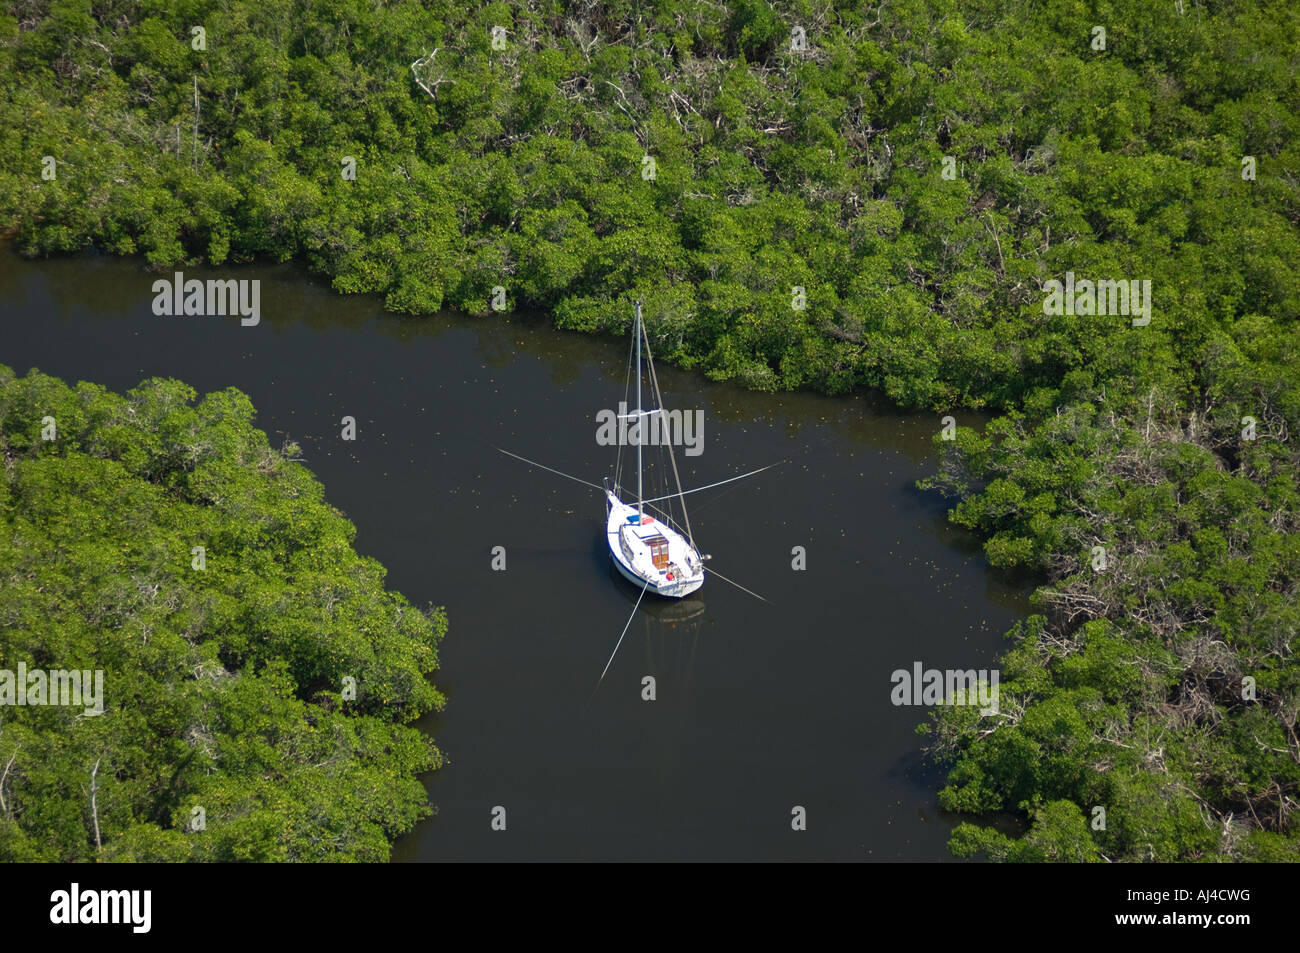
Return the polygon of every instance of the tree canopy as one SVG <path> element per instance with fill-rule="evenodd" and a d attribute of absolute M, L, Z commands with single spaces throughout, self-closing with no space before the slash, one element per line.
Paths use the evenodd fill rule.
<path fill-rule="evenodd" d="M 87 715 L 82 707 L 22 705 L 0 706 L 0 859 L 26 861 L 133 860 L 387 860 L 390 840 L 430 812 L 419 775 L 440 765 L 443 757 L 424 734 L 404 723 L 443 705 L 443 695 L 428 681 L 447 622 L 441 609 L 419 610 L 384 586 L 384 568 L 352 550 L 355 528 L 324 500 L 322 488 L 288 444 L 277 451 L 254 425 L 249 398 L 232 388 L 197 399 L 193 389 L 175 380 L 149 380 L 122 397 L 89 382 L 73 387 L 35 371 L 22 378 L 0 365 L 0 580 L 0 669 L 103 671 L 103 715 Z"/>
<path fill-rule="evenodd" d="M 1300 768 L 1295 434 L 1300 432 L 1300 70 L 1300 6 L 1281 0 L 1038 4 L 1023 0 L 793 0 L 499 0 L 481 5 L 353 0 L 24 0 L 0 17 L 0 219 L 29 255 L 96 249 L 144 256 L 153 266 L 298 258 L 344 293 L 381 294 L 390 309 L 417 314 L 448 306 L 485 315 L 501 288 L 511 307 L 545 309 L 562 329 L 623 334 L 639 297 L 658 356 L 755 389 L 880 390 L 902 406 L 954 412 L 983 407 L 1001 415 L 982 433 L 959 427 L 929 485 L 957 499 L 952 519 L 982 535 L 991 564 L 1045 581 L 1005 660 L 1007 709 L 991 726 L 954 707 L 933 724 L 935 753 L 953 765 L 944 805 L 964 812 L 1018 811 L 1030 826 L 1023 839 L 963 826 L 953 849 L 1005 859 L 1296 858 Z M 1050 314 L 1044 288 L 1065 279 L 1151 283 L 1149 324 L 1112 312 Z M 313 649 L 284 675 L 296 685 L 333 671 Z"/>
<path fill-rule="evenodd" d="M 1300 269 L 1296 52 L 1300 13 L 1288 2 L 1196 3 L 1182 14 L 1127 0 L 1098 9 L 1000 0 L 867 2 L 564 2 L 393 2 L 55 0 L 14 4 L 0 20 L 0 67 L 11 80 L 0 95 L 0 208 L 31 254 L 94 247 L 142 255 L 155 265 L 302 258 L 344 292 L 379 293 L 396 311 L 488 310 L 493 287 L 505 288 L 511 307 L 546 308 L 564 328 L 625 332 L 631 296 L 641 296 L 662 357 L 762 389 L 877 387 L 907 406 L 1004 406 L 1084 366 L 1099 380 L 1187 377 L 1210 336 L 1255 336 L 1238 322 L 1294 318 L 1300 305 L 1294 274 Z M 1041 285 L 1067 271 L 1152 280 L 1158 319 L 1135 341 L 1122 320 L 1044 320 Z M 1242 180 L 1244 156 L 1255 157 L 1257 179 Z M 43 157 L 53 157 L 56 179 L 42 179 Z M 793 308 L 793 287 L 805 288 L 806 309 Z M 1094 25 L 1105 27 L 1105 49 L 1095 49 Z"/>

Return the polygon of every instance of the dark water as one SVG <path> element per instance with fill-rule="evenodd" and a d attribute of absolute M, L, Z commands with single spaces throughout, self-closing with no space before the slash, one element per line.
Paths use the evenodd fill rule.
<path fill-rule="evenodd" d="M 393 859 L 948 859 L 945 842 L 956 819 L 939 811 L 934 794 L 943 776 L 920 755 L 914 730 L 926 711 L 890 704 L 890 674 L 899 668 L 991 668 L 1023 600 L 991 576 L 977 548 L 945 526 L 942 501 L 912 489 L 926 470 L 936 415 L 904 416 L 859 399 L 757 394 L 660 366 L 666 405 L 705 411 L 704 452 L 678 461 L 686 487 L 698 486 L 784 458 L 783 468 L 691 498 L 694 535 L 716 569 L 773 601 L 767 606 L 712 577 L 690 601 L 643 603 L 602 686 L 595 686 L 638 594 L 608 567 L 600 494 L 498 455 L 494 444 L 596 482 L 611 469 L 613 450 L 596 445 L 595 413 L 616 406 L 625 384 L 627 342 L 555 332 L 534 318 L 390 317 L 374 299 L 342 298 L 292 267 L 190 271 L 186 277 L 261 278 L 261 325 L 242 328 L 236 318 L 153 316 L 152 275 L 137 263 L 97 257 L 29 263 L 0 250 L 0 360 L 22 374 L 32 366 L 70 381 L 91 380 L 122 391 L 151 376 L 178 377 L 203 392 L 234 385 L 249 394 L 273 443 L 296 439 L 329 497 L 358 527 L 357 546 L 389 568 L 388 582 L 415 603 L 446 605 L 451 623 L 437 681 L 450 697 L 447 709 L 423 722 L 451 761 L 426 784 L 439 813 L 395 845 Z M 344 414 L 357 419 L 357 442 L 339 439 Z M 807 809 L 807 831 L 790 829 L 794 806 Z M 793 546 L 806 547 L 807 571 L 792 570 Z M 506 571 L 491 570 L 494 546 L 506 547 Z M 506 808 L 507 830 L 490 827 L 496 806 Z M 641 699 L 646 674 L 656 679 L 656 700 Z"/>

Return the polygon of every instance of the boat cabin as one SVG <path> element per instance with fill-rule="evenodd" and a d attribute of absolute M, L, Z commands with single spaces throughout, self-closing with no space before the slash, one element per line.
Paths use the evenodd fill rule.
<path fill-rule="evenodd" d="M 667 538 L 657 534 L 644 539 L 651 551 L 652 562 L 656 569 L 665 571 L 669 562 L 669 544 Z"/>

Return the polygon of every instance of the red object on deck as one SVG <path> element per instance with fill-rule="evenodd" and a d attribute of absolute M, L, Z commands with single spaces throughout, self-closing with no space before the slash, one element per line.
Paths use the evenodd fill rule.
<path fill-rule="evenodd" d="M 643 525 L 654 522 L 653 517 L 649 516 L 643 515 L 640 521 L 641 525 Z"/>
<path fill-rule="evenodd" d="M 671 573 L 667 573 L 666 577 L 668 581 L 672 581 L 674 577 L 672 573 L 670 572 Z"/>

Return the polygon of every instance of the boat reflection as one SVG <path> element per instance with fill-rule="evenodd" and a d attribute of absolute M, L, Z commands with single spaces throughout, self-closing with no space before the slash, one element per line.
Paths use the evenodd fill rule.
<path fill-rule="evenodd" d="M 647 594 L 641 601 L 637 614 L 664 625 L 669 629 L 678 627 L 681 623 L 694 622 L 691 629 L 699 629 L 698 621 L 705 615 L 706 605 L 698 591 L 686 597 L 670 600 Z M 625 597 L 629 605 L 635 605 L 641 593 L 640 587 L 634 586 L 620 573 L 616 570 L 611 561 L 609 568 L 609 575 L 618 592 Z"/>

